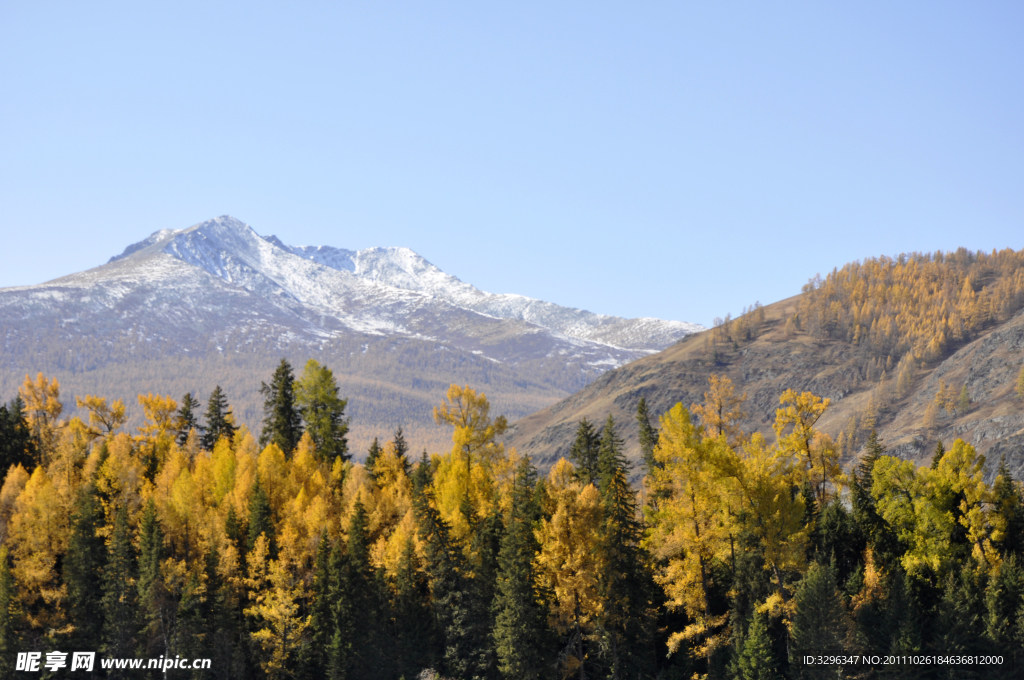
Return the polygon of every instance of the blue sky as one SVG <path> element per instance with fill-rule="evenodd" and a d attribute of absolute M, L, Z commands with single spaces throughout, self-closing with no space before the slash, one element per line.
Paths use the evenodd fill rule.
<path fill-rule="evenodd" d="M 36 283 L 96 265 L 159 228 L 181 228 L 226 213 L 293 244 L 409 246 L 449 272 L 487 291 L 519 293 L 604 313 L 706 322 L 758 300 L 766 303 L 795 294 L 809 277 L 854 259 L 913 250 L 1024 248 L 1024 6 L 1019 3 L 338 3 L 0 3 L 0 286 Z"/>

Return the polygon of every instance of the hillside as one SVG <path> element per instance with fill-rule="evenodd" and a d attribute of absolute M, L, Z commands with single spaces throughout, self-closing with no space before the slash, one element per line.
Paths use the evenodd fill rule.
<path fill-rule="evenodd" d="M 856 455 L 874 425 L 887 445 L 904 459 L 929 460 L 939 439 L 947 444 L 961 437 L 987 455 L 990 475 L 1002 454 L 1018 479 L 1024 471 L 1024 405 L 1014 392 L 1024 347 L 1024 315 L 1020 314 L 1018 253 L 983 259 L 984 277 L 964 267 L 959 289 L 954 281 L 935 283 L 926 272 L 917 275 L 936 296 L 944 289 L 953 288 L 953 302 L 937 298 L 910 315 L 906 302 L 895 305 L 907 320 L 907 332 L 893 334 L 880 354 L 879 347 L 865 339 L 870 334 L 853 326 L 843 331 L 839 312 L 829 338 L 814 312 L 824 298 L 834 293 L 829 286 L 842 279 L 845 269 L 810 284 L 802 294 L 762 308 L 763 319 L 754 333 L 722 327 L 689 336 L 666 350 L 607 373 L 577 393 L 514 424 L 508 441 L 546 466 L 568 453 L 578 421 L 585 417 L 600 424 L 610 413 L 620 425 L 630 458 L 636 462 L 640 455 L 634 416 L 638 400 L 646 398 L 651 414 L 661 414 L 680 401 L 687 407 L 702 400 L 710 374 L 728 375 L 739 392 L 747 392 L 745 429 L 769 435 L 780 393 L 791 388 L 829 398 L 832 403 L 817 426 L 839 441 L 847 462 Z M 966 412 L 930 408 L 943 385 L 955 398 L 965 385 L 970 404 Z M 865 326 L 873 331 L 893 320 L 884 314 Z M 933 317 L 941 328 L 930 337 L 922 330 Z M 841 301 L 840 309 L 859 311 L 857 302 Z M 964 325 L 958 337 L 950 329 L 956 324 Z M 950 314 L 956 302 L 963 313 Z M 753 313 L 730 323 L 753 319 Z M 964 307 L 964 298 L 979 304 Z M 914 358 L 914 347 L 920 348 L 920 357 Z"/>
<path fill-rule="evenodd" d="M 65 408 L 72 411 L 75 395 L 96 394 L 126 402 L 132 427 L 141 423 L 136 397 L 143 388 L 178 398 L 190 391 L 204 401 L 218 383 L 224 388 L 239 421 L 256 430 L 261 420 L 259 387 L 283 356 L 299 369 L 311 357 L 332 368 L 349 403 L 352 447 L 362 453 L 374 436 L 386 436 L 402 424 L 413 446 L 443 447 L 446 436 L 430 419 L 431 408 L 451 383 L 470 384 L 487 393 L 498 411 L 518 419 L 578 390 L 605 371 L 661 349 L 701 327 L 686 322 L 612 317 L 516 295 L 487 293 L 444 272 L 407 248 L 373 248 L 355 251 L 329 246 L 289 246 L 275 236 L 262 236 L 237 219 L 225 215 L 185 229 L 157 231 L 96 268 L 37 285 L 0 289 L 0 399 L 12 399 L 26 374 L 41 371 L 60 380 Z"/>

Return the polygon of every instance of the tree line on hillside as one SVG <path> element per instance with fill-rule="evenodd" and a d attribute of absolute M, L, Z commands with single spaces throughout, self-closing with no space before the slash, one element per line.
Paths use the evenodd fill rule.
<path fill-rule="evenodd" d="M 388 441 L 374 440 L 364 464 L 353 463 L 346 441 L 345 407 L 332 372 L 311 360 L 298 378 L 284 359 L 261 390 L 265 417 L 258 437 L 234 423 L 226 395 L 216 389 L 201 419 L 195 399 L 139 395 L 147 421 L 136 433 L 123 432 L 124 404 L 89 395 L 76 400 L 89 419 L 63 419 L 58 381 L 26 377 L 18 398 L 0 410 L 0 451 L 8 468 L 0 493 L 0 675 L 8 677 L 17 650 L 95 650 L 108 657 L 212 658 L 214 667 L 193 677 L 260 678 L 640 679 L 669 678 L 1010 677 L 1024 657 L 1024 506 L 1021 489 L 1002 465 L 993 485 L 983 481 L 984 458 L 963 440 L 938 449 L 929 468 L 894 458 L 874 436 L 855 469 L 842 471 L 837 444 L 815 427 L 829 400 L 790 390 L 781 395 L 772 440 L 740 430 L 745 400 L 726 378 L 713 377 L 701 405 L 677 405 L 654 422 L 643 399 L 636 408 L 644 471 L 642 489 L 632 488 L 617 422 L 579 422 L 571 452 L 542 477 L 527 458 L 500 443 L 507 421 L 492 417 L 485 395 L 453 384 L 432 415 L 453 433 L 450 451 L 412 457 L 400 427 Z M 800 659 L 822 653 L 897 655 L 1000 655 L 1003 663 L 992 667 L 851 665 L 807 668 Z"/>

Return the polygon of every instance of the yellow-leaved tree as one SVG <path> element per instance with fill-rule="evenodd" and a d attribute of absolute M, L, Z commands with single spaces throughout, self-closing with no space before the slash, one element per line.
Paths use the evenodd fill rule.
<path fill-rule="evenodd" d="M 810 392 L 798 393 L 791 389 L 785 391 L 780 398 L 781 408 L 777 409 L 775 422 L 773 426 L 779 448 L 797 457 L 801 463 L 800 468 L 804 474 L 804 478 L 812 487 L 818 507 L 822 509 L 837 491 L 842 472 L 838 462 L 838 448 L 827 434 L 814 429 L 815 424 L 828 408 L 830 402 L 828 398 L 823 399 Z"/>
<path fill-rule="evenodd" d="M 59 418 L 63 410 L 59 395 L 60 386 L 56 378 L 49 380 L 40 371 L 34 381 L 27 375 L 19 390 L 19 394 L 25 405 L 25 415 L 29 426 L 39 445 L 42 460 L 45 465 L 56 448 L 57 433 L 61 425 Z"/>
<path fill-rule="evenodd" d="M 584 487 L 578 482 L 572 464 L 563 458 L 556 463 L 549 475 L 549 493 L 555 505 L 550 519 L 543 519 L 535 534 L 541 549 L 536 558 L 539 584 L 554 596 L 549 616 L 552 628 L 569 639 L 563 670 L 565 676 L 579 674 L 590 656 L 598 652 L 597 625 L 602 611 L 600 594 L 602 505 L 599 491 L 590 483 Z"/>
<path fill-rule="evenodd" d="M 715 439 L 724 434 L 730 446 L 736 446 L 743 440 L 744 434 L 738 423 L 748 414 L 742 409 L 747 397 L 746 393 L 736 397 L 734 385 L 728 376 L 711 375 L 708 380 L 709 384 L 708 390 L 704 394 L 704 403 L 690 406 L 692 415 L 697 417 L 704 430 L 705 436 Z"/>
<path fill-rule="evenodd" d="M 716 615 L 711 611 L 712 563 L 728 554 L 728 521 L 727 504 L 717 464 L 726 440 L 724 436 L 717 439 L 706 438 L 691 421 L 690 414 L 682 404 L 676 404 L 661 420 L 659 440 L 654 452 L 657 465 L 652 472 L 658 487 L 667 492 L 657 511 L 652 513 L 652 527 L 648 539 L 651 551 L 667 565 L 657 577 L 668 595 L 670 607 L 683 609 L 694 623 L 670 638 L 670 651 L 674 652 L 684 640 L 698 641 L 698 654 L 709 655 L 728 639 L 723 628 L 727 617 L 724 613 Z"/>
<path fill-rule="evenodd" d="M 785 588 L 784 571 L 800 569 L 803 565 L 806 550 L 807 532 L 803 524 L 805 508 L 802 496 L 794 491 L 802 478 L 799 459 L 791 447 L 769 446 L 760 433 L 755 433 L 739 451 L 728 450 L 719 461 L 722 477 L 731 481 L 732 493 L 739 499 L 741 511 L 746 515 L 746 524 L 760 542 L 765 561 L 765 568 L 770 570 L 775 580 L 777 598 L 786 603 L 790 598 Z"/>
<path fill-rule="evenodd" d="M 449 454 L 441 457 L 434 478 L 434 489 L 438 510 L 451 527 L 452 535 L 461 540 L 468 536 L 474 513 L 478 517 L 486 517 L 495 508 L 499 498 L 495 469 L 500 463 L 506 463 L 505 446 L 496 440 L 507 430 L 507 421 L 503 415 L 491 420 L 490 405 L 485 394 L 453 384 L 448 389 L 445 401 L 433 410 L 436 423 L 450 425 L 454 428 L 452 436 L 453 445 Z"/>

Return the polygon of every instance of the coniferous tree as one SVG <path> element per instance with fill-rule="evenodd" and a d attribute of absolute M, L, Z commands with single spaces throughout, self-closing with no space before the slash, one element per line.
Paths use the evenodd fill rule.
<path fill-rule="evenodd" d="M 134 657 L 138 624 L 138 591 L 134 583 L 136 573 L 136 561 L 129 522 L 127 505 L 121 504 L 117 509 L 108 546 L 108 555 L 103 575 L 103 586 L 102 609 L 104 617 L 104 643 L 102 649 L 108 657 Z M 112 670 L 110 677 L 128 677 L 124 671 Z"/>
<path fill-rule="evenodd" d="M 798 659 L 805 655 L 817 655 L 840 654 L 845 650 L 848 632 L 848 623 L 836 582 L 834 567 L 830 564 L 812 563 L 795 594 L 796 612 L 793 619 L 792 632 L 793 656 Z M 819 679 L 842 677 L 842 667 L 808 667 L 796 662 L 794 669 L 800 677 Z"/>
<path fill-rule="evenodd" d="M 376 573 L 370 562 L 369 549 L 368 518 L 364 505 L 357 499 L 348 529 L 345 594 L 354 617 L 349 628 L 352 632 L 350 653 L 347 665 L 347 677 L 353 680 L 371 680 L 382 676 L 383 657 L 381 603 L 378 599 L 379 591 L 375 586 Z"/>
<path fill-rule="evenodd" d="M 1016 662 L 1024 661 L 1024 646 L 1016 644 L 1016 633 L 1024 614 L 1024 571 L 1019 564 L 1015 555 L 1011 555 L 1002 562 L 992 576 L 985 594 L 986 612 L 986 628 L 985 633 L 992 647 L 993 653 L 1010 655 L 1009 661 L 1015 668 L 1019 668 Z"/>
<path fill-rule="evenodd" d="M 490 631 L 480 625 L 487 619 L 480 613 L 484 606 L 477 602 L 467 576 L 467 566 L 462 549 L 452 540 L 448 525 L 431 502 L 429 488 L 429 463 L 423 460 L 417 470 L 417 490 L 414 500 L 419 533 L 425 544 L 426 569 L 430 579 L 434 617 L 442 651 L 439 664 L 442 675 L 470 680 L 486 680 L 492 673 L 488 655 Z"/>
<path fill-rule="evenodd" d="M 365 466 L 366 470 L 375 481 L 376 479 L 375 465 L 381 453 L 381 448 L 377 437 L 375 437 L 368 451 Z"/>
<path fill-rule="evenodd" d="M 429 587 L 426 579 L 419 567 L 419 562 L 412 539 L 410 536 L 405 542 L 399 563 L 396 580 L 395 609 L 397 672 L 398 677 L 415 678 L 422 669 L 432 667 L 436 661 L 433 652 L 435 646 L 433 628 L 430 624 Z"/>
<path fill-rule="evenodd" d="M 600 588 L 605 604 L 600 626 L 608 640 L 610 674 L 617 678 L 645 677 L 653 673 L 655 662 L 650 642 L 652 638 L 655 612 L 653 603 L 654 583 L 648 557 L 642 545 L 643 529 L 637 517 L 636 495 L 629 485 L 621 439 L 617 435 L 613 418 L 609 416 L 601 437 L 598 470 L 604 514 L 602 543 L 603 569 Z"/>
<path fill-rule="evenodd" d="M 986 631 L 985 574 L 976 571 L 973 564 L 966 563 L 959 573 L 949 573 L 941 599 L 937 606 L 938 648 L 949 654 L 958 655 L 986 654 L 990 651 L 984 636 Z M 989 677 L 982 669 L 966 667 L 956 669 L 956 673 L 943 673 L 944 677 L 969 679 Z"/>
<path fill-rule="evenodd" d="M 187 392 L 182 399 L 182 402 L 177 413 L 177 435 L 176 440 L 179 446 L 183 447 L 187 443 L 190 432 L 195 429 L 198 435 L 202 435 L 203 429 L 198 420 L 196 412 L 201 405 L 192 395 L 191 392 Z"/>
<path fill-rule="evenodd" d="M 7 405 L 0 404 L 0 475 L 6 474 L 7 470 L 13 465 L 21 464 L 30 472 L 38 462 L 38 449 L 24 412 L 24 403 L 20 396 L 14 399 Z"/>
<path fill-rule="evenodd" d="M 225 521 L 225 536 L 238 551 L 240 554 L 244 554 L 248 547 L 247 532 L 243 527 L 237 516 L 233 504 L 228 504 L 228 509 Z M 244 536 L 247 541 L 242 541 Z"/>
<path fill-rule="evenodd" d="M 331 612 L 330 641 L 326 651 L 327 677 L 331 680 L 347 680 L 353 648 L 354 611 L 349 597 L 348 576 L 349 572 L 343 548 L 340 542 L 332 546 L 328 560 L 328 584 L 327 589 Z"/>
<path fill-rule="evenodd" d="M 570 450 L 569 458 L 575 467 L 579 479 L 585 485 L 589 483 L 599 486 L 599 462 L 601 442 L 601 437 L 590 422 L 584 417 L 578 425 L 574 442 Z"/>
<path fill-rule="evenodd" d="M 496 593 L 494 603 L 496 614 L 494 633 L 498 667 L 503 678 L 515 680 L 536 680 L 549 676 L 551 660 L 546 652 L 549 638 L 545 618 L 545 612 L 539 604 L 536 589 L 536 576 L 533 560 L 538 548 L 532 525 L 536 510 L 533 506 L 533 491 L 536 475 L 528 458 L 524 458 L 517 467 L 512 490 L 512 504 L 506 529 L 501 542 Z"/>
<path fill-rule="evenodd" d="M 396 456 L 402 463 L 404 471 L 409 474 L 411 465 L 408 456 L 409 447 L 404 436 L 403 430 L 400 425 L 395 431 L 393 441 Z"/>
<path fill-rule="evenodd" d="M 264 397 L 264 414 L 262 431 L 259 440 L 261 448 L 273 442 L 288 456 L 293 452 L 302 434 L 302 419 L 296 405 L 294 373 L 287 359 L 282 359 L 274 373 L 270 384 L 261 383 L 260 392 Z"/>
<path fill-rule="evenodd" d="M 993 487 L 996 522 L 1000 535 L 997 545 L 1004 555 L 1015 555 L 1019 558 L 1024 558 L 1024 498 L 1019 487 L 1015 482 L 1006 465 L 1005 455 L 1001 460 Z"/>
<path fill-rule="evenodd" d="M 68 615 L 73 628 L 69 638 L 69 644 L 77 649 L 99 649 L 103 627 L 102 608 L 102 574 L 107 554 L 103 539 L 98 533 L 103 524 L 104 514 L 94 486 L 91 484 L 82 488 L 78 494 L 71 519 L 71 530 L 68 546 L 68 551 L 63 564 L 64 581 L 67 587 Z"/>
<path fill-rule="evenodd" d="M 19 611 L 15 582 L 10 567 L 7 547 L 3 545 L 0 549 L 0 677 L 9 678 L 15 677 L 15 660 L 19 645 L 18 635 L 16 627 Z"/>
<path fill-rule="evenodd" d="M 227 399 L 219 384 L 211 394 L 205 416 L 205 424 L 201 442 L 204 449 L 212 451 L 218 440 L 223 437 L 231 438 L 234 434 L 236 428 L 232 422 L 232 416 Z"/>
<path fill-rule="evenodd" d="M 206 639 L 214 635 L 215 629 L 207 627 L 212 623 L 206 615 L 207 590 L 199 571 L 193 568 L 188 574 L 182 587 L 180 596 L 174 614 L 175 624 L 171 635 L 169 648 L 183 657 L 193 659 L 208 656 L 206 643 Z"/>
<path fill-rule="evenodd" d="M 155 504 L 151 498 L 144 509 L 141 523 L 138 568 L 138 599 L 140 607 L 141 627 L 140 636 L 144 651 L 153 656 L 160 654 L 167 656 L 171 654 L 171 637 L 174 627 L 172 622 L 175 606 L 168 593 L 160 570 L 163 557 L 163 533 L 157 518 Z"/>
<path fill-rule="evenodd" d="M 658 442 L 658 430 L 651 424 L 647 404 L 645 398 L 641 398 L 638 404 L 636 418 L 638 425 L 639 432 L 638 437 L 645 470 L 649 473 L 654 470 L 657 465 L 654 456 L 654 450 Z"/>
<path fill-rule="evenodd" d="M 277 556 L 276 532 L 271 508 L 267 494 L 260 483 L 259 477 L 257 477 L 255 487 L 250 499 L 248 527 L 247 550 L 252 551 L 260 535 L 266 536 L 269 553 L 272 558 Z"/>
<path fill-rule="evenodd" d="M 738 671 L 737 680 L 782 680 L 782 676 L 778 670 L 779 666 L 765 620 L 765 615 L 754 612 L 737 662 Z"/>
<path fill-rule="evenodd" d="M 246 659 L 241 641 L 242 632 L 236 612 L 240 612 L 232 586 L 220 573 L 220 550 L 215 542 L 207 553 L 205 565 L 205 595 L 204 610 L 206 625 L 202 632 L 205 637 L 203 643 L 206 657 L 222 660 L 213 670 L 214 676 L 220 679 L 241 678 L 247 677 Z"/>
<path fill-rule="evenodd" d="M 331 370 L 310 359 L 304 368 L 303 374 L 295 383 L 295 400 L 309 434 L 315 446 L 316 453 L 321 460 L 333 461 L 340 456 L 344 462 L 351 457 L 348 451 L 347 440 L 348 424 L 344 417 L 347 401 L 338 396 L 339 389 Z"/>
<path fill-rule="evenodd" d="M 885 564 L 898 559 L 898 547 L 895 534 L 878 512 L 872 491 L 874 467 L 879 458 L 885 455 L 886 449 L 873 428 L 865 446 L 864 452 L 852 477 L 851 492 L 851 501 L 854 521 L 857 527 L 857 532 L 867 541 L 873 543 L 875 555 Z"/>
<path fill-rule="evenodd" d="M 311 593 L 309 641 L 304 650 L 302 662 L 305 677 L 316 678 L 326 677 L 328 665 L 328 653 L 335 628 L 335 620 L 331 599 L 332 581 L 330 567 L 330 559 L 331 547 L 325 530 L 318 544 L 314 565 Z"/>
<path fill-rule="evenodd" d="M 941 440 L 937 442 L 935 451 L 932 458 L 931 467 L 933 469 L 938 469 L 941 460 L 945 454 L 945 449 L 942 441 Z"/>

